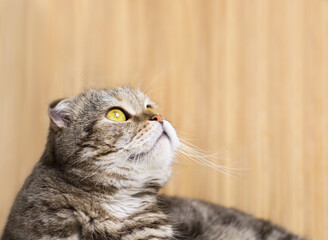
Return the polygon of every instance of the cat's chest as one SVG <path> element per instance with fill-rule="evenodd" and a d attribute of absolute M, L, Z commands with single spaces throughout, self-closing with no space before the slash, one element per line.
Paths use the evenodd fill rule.
<path fill-rule="evenodd" d="M 141 208 L 137 212 L 133 207 L 133 211 L 130 215 L 126 212 L 127 206 L 123 205 L 112 205 L 109 203 L 103 203 L 95 209 L 90 210 L 86 213 L 83 211 L 76 211 L 75 214 L 78 220 L 80 226 L 79 229 L 79 234 L 82 239 L 120 239 L 124 240 L 145 239 L 171 239 L 173 235 L 172 227 L 168 221 L 167 216 L 154 206 L 150 207 Z M 116 211 L 116 216 L 112 214 L 115 209 Z M 120 219 L 116 217 L 120 215 Z"/>
<path fill-rule="evenodd" d="M 103 201 L 99 203 L 100 207 L 106 214 L 111 216 L 119 221 L 121 221 L 142 211 L 144 211 L 149 208 L 149 201 L 146 200 L 148 199 L 139 198 L 135 198 L 128 196 L 118 194 L 112 199 L 108 199 L 107 201 Z"/>
<path fill-rule="evenodd" d="M 81 228 L 80 237 L 79 239 L 86 239 L 90 240 L 95 239 L 99 240 L 103 239 L 122 240 L 148 239 L 172 239 L 173 233 L 172 226 L 165 223 L 161 223 L 154 221 L 146 223 L 141 221 L 142 222 L 135 222 L 131 221 L 127 224 L 123 224 L 123 225 L 112 222 L 107 224 L 105 223 L 95 223 L 91 225 L 86 225 Z"/>

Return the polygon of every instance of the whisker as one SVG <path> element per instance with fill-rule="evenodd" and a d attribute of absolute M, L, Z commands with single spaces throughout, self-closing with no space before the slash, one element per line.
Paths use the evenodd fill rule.
<path fill-rule="evenodd" d="M 247 170 L 249 169 L 241 168 L 235 168 L 235 167 L 219 165 L 216 161 L 221 160 L 227 161 L 225 159 L 221 159 L 218 157 L 218 153 L 210 154 L 197 146 L 194 145 L 189 142 L 185 139 L 180 137 L 180 144 L 177 150 L 183 157 L 184 158 L 188 157 L 187 158 L 200 165 L 209 167 L 224 174 L 237 178 L 239 176 L 240 176 L 244 175 L 239 172 L 242 171 Z M 219 151 L 223 153 L 222 149 Z"/>
<path fill-rule="evenodd" d="M 193 151 L 193 149 L 187 146 L 185 146 L 183 147 L 187 149 L 178 149 L 181 150 L 183 154 L 184 153 L 190 156 L 196 157 L 200 159 L 205 162 L 209 163 L 209 164 L 214 166 L 218 166 L 223 169 L 232 170 L 246 170 L 242 168 L 242 169 L 219 165 L 217 165 L 214 161 L 217 159 L 210 155 L 200 155 L 202 154 L 196 151 Z"/>

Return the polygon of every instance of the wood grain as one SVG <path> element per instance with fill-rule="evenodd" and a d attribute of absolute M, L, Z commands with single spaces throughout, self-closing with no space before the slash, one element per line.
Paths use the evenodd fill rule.
<path fill-rule="evenodd" d="M 162 114 L 174 124 L 181 137 L 209 152 L 215 152 L 221 149 L 219 162 L 225 166 L 236 168 L 234 174 L 237 178 L 222 174 L 210 168 L 198 165 L 179 156 L 174 168 L 174 176 L 163 192 L 208 200 L 228 206 L 232 206 L 275 222 L 310 239 L 328 240 L 328 17 L 328 0 L 322 0 L 185 0 L 94 1 L 0 0 L 0 151 L 2 155 L 0 163 L 0 230 L 4 224 L 15 195 L 43 151 L 48 127 L 47 106 L 54 99 L 76 94 L 86 88 L 113 87 L 123 85 L 139 86 L 160 104 Z"/>

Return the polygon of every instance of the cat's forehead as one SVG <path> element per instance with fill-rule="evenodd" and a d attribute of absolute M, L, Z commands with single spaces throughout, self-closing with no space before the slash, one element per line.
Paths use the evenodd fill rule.
<path fill-rule="evenodd" d="M 122 107 L 129 112 L 133 114 L 135 114 L 139 112 L 142 112 L 150 102 L 149 98 L 143 93 L 141 91 L 129 88 L 116 88 L 118 89 L 106 90 L 109 96 L 109 100 L 112 101 Z"/>
<path fill-rule="evenodd" d="M 126 87 L 125 88 L 107 89 L 97 91 L 93 90 L 85 92 L 84 96 L 86 100 L 94 103 L 103 105 L 105 107 L 122 107 L 127 111 L 132 114 L 136 114 L 145 110 L 148 105 L 156 106 L 156 104 L 148 98 L 149 97 L 139 90 Z"/>

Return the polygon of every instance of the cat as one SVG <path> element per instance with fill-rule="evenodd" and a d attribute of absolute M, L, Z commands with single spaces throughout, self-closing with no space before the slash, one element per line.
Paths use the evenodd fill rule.
<path fill-rule="evenodd" d="M 216 240 L 224 239 L 255 240 L 259 239 L 286 240 L 299 240 L 302 239 L 269 222 L 260 220 L 236 210 L 197 200 L 159 195 L 158 191 L 170 179 L 172 162 L 179 143 L 177 135 L 171 124 L 155 111 L 157 105 L 140 91 L 127 87 L 115 88 L 117 89 L 88 90 L 75 97 L 58 100 L 50 104 L 48 112 L 50 124 L 48 137 L 44 153 L 18 194 L 12 207 L 1 240 L 55 239 L 66 240 L 84 239 L 91 240 L 183 239 Z"/>

